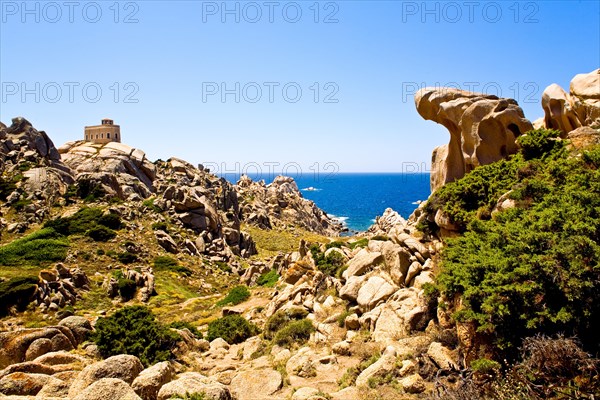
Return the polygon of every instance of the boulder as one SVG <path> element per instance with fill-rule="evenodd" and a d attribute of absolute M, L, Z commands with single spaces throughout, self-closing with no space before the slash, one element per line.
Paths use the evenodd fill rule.
<path fill-rule="evenodd" d="M 400 385 L 406 393 L 416 394 L 417 393 L 422 393 L 426 388 L 424 379 L 418 374 L 413 374 L 404 378 L 399 381 Z"/>
<path fill-rule="evenodd" d="M 0 394 L 9 395 L 35 396 L 43 387 L 51 381 L 59 381 L 59 380 L 48 375 L 42 374 L 16 372 L 0 378 Z"/>
<path fill-rule="evenodd" d="M 160 400 L 167 400 L 176 397 L 184 397 L 185 395 L 204 394 L 206 400 L 231 400 L 232 398 L 228 388 L 220 383 L 212 382 L 206 377 L 198 373 L 190 372 L 192 373 L 187 373 L 181 374 L 179 378 L 164 385 L 159 391 L 157 399 Z"/>
<path fill-rule="evenodd" d="M 477 166 L 489 164 L 500 160 L 517 151 L 516 138 L 533 128 L 532 123 L 525 118 L 522 110 L 515 100 L 450 88 L 424 88 L 415 93 L 415 102 L 418 112 L 424 119 L 433 121 L 443 125 L 448 129 L 450 136 L 449 144 L 436 148 L 432 157 L 431 190 L 434 191 L 446 183 L 460 178 Z"/>
<path fill-rule="evenodd" d="M 26 357 L 27 351 L 32 343 L 39 339 L 49 339 L 52 347 L 44 345 L 42 349 L 51 351 L 70 350 L 77 346 L 77 342 L 69 328 L 62 326 L 42 328 L 25 329 L 14 331 L 4 332 L 0 332 L 0 370 L 9 365 L 25 361 Z M 35 356 L 39 356 L 42 341 L 36 344 Z"/>
<path fill-rule="evenodd" d="M 384 260 L 380 252 L 370 252 L 366 249 L 362 249 L 349 261 L 347 270 L 343 274 L 347 279 L 353 276 L 357 276 L 362 275 Z"/>
<path fill-rule="evenodd" d="M 173 367 L 169 362 L 165 361 L 156 364 L 142 371 L 134 380 L 132 384 L 132 387 L 136 394 L 140 396 L 144 400 L 154 400 L 157 398 L 160 388 L 165 384 L 171 381 L 173 376 Z"/>
<path fill-rule="evenodd" d="M 379 276 L 371 276 L 367 281 L 360 289 L 356 300 L 361 310 L 364 312 L 372 309 L 390 297 L 397 289 L 397 287 L 395 287 Z"/>
<path fill-rule="evenodd" d="M 282 377 L 280 373 L 274 370 L 268 369 L 263 369 L 261 370 L 255 370 L 243 371 L 239 373 L 233 378 L 229 387 L 232 393 L 237 400 L 251 400 L 267 398 L 275 393 L 282 387 L 283 383 Z"/>
<path fill-rule="evenodd" d="M 438 342 L 434 342 L 430 344 L 428 349 L 427 354 L 435 363 L 440 369 L 458 369 L 458 365 L 455 361 L 456 357 L 456 352 L 449 349 Z"/>
<path fill-rule="evenodd" d="M 83 317 L 77 316 L 69 316 L 60 321 L 58 325 L 68 327 L 74 335 L 79 344 L 86 340 L 88 334 L 92 332 L 92 327 L 90 321 Z"/>
<path fill-rule="evenodd" d="M 382 377 L 387 374 L 391 373 L 396 367 L 396 359 L 395 354 L 384 354 L 374 363 L 361 372 L 359 376 L 356 379 L 356 387 L 362 387 L 367 386 L 370 379 L 377 377 Z"/>
<path fill-rule="evenodd" d="M 115 378 L 102 378 L 92 384 L 76 396 L 71 399 L 75 400 L 142 400 L 125 381 Z"/>
<path fill-rule="evenodd" d="M 73 382 L 69 391 L 69 396 L 73 397 L 80 394 L 89 386 L 103 378 L 114 378 L 119 379 L 130 385 L 138 375 L 144 368 L 138 358 L 134 356 L 122 354 L 110 357 L 105 360 L 92 364 L 83 369 L 82 371 Z"/>

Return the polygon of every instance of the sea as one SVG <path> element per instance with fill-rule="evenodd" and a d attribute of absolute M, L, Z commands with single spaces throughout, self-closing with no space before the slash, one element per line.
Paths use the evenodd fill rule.
<path fill-rule="evenodd" d="M 426 200 L 430 194 L 430 175 L 426 173 L 337 173 L 326 176 L 309 174 L 296 175 L 290 174 L 295 180 L 304 197 L 311 200 L 329 215 L 343 223 L 352 233 L 365 231 L 375 222 L 375 218 L 383 213 L 386 208 L 392 208 L 406 219 L 418 206 L 419 202 Z M 267 184 L 273 180 L 276 174 L 269 177 L 258 175 L 249 174 L 250 179 L 257 180 L 264 179 Z M 240 177 L 235 174 L 225 174 L 224 178 L 235 184 Z"/>

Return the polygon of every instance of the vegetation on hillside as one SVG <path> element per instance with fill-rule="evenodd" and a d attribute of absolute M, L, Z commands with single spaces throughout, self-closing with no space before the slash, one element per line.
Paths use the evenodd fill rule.
<path fill-rule="evenodd" d="M 537 130 L 519 138 L 521 151 L 511 159 L 480 167 L 460 180 L 446 185 L 433 195 L 427 207 L 428 213 L 440 208 L 465 231 L 462 236 L 448 240 L 443 255 L 438 284 L 443 294 L 449 298 L 460 295 L 463 307 L 453 314 L 458 321 L 475 323 L 480 337 L 499 351 L 498 356 L 514 355 L 524 339 L 539 332 L 547 334 L 564 333 L 578 336 L 587 350 L 596 352 L 600 350 L 597 334 L 600 323 L 600 147 L 589 149 L 579 157 L 568 157 L 562 141 L 555 140 L 555 131 Z M 509 196 L 518 206 L 491 215 L 498 198 L 510 190 Z"/>
<path fill-rule="evenodd" d="M 172 350 L 175 346 L 179 336 L 167 327 L 160 324 L 150 310 L 143 306 L 130 306 L 121 309 L 111 316 L 99 319 L 95 326 L 95 331 L 91 334 L 91 338 L 97 345 L 99 350 L 103 357 L 107 357 L 120 354 L 130 354 L 138 357 L 143 364 L 147 366 L 170 359 L 172 355 Z"/>

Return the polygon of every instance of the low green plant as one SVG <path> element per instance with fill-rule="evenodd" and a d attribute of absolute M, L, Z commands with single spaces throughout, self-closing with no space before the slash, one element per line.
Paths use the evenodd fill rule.
<path fill-rule="evenodd" d="M 134 254 L 127 251 L 123 252 L 121 252 L 116 254 L 116 256 L 119 261 L 120 262 L 124 264 L 130 264 L 137 261 L 138 257 Z"/>
<path fill-rule="evenodd" d="M 216 261 L 215 264 L 219 270 L 220 270 L 227 273 L 231 273 L 232 271 L 232 270 L 228 263 L 221 261 Z"/>
<path fill-rule="evenodd" d="M 122 278 L 118 278 L 118 288 L 119 294 L 123 300 L 127 301 L 132 299 L 135 295 L 137 288 L 136 282 L 130 279 Z"/>
<path fill-rule="evenodd" d="M 288 347 L 293 344 L 303 345 L 302 344 L 309 340 L 311 334 L 315 329 L 311 321 L 307 319 L 301 319 L 288 322 L 282 328 L 278 330 L 273 339 L 273 342 L 279 346 Z"/>
<path fill-rule="evenodd" d="M 169 232 L 169 228 L 167 223 L 165 222 L 156 222 L 151 225 L 152 230 L 160 230 L 164 231 L 168 233 Z"/>
<path fill-rule="evenodd" d="M 101 354 L 105 357 L 121 354 L 128 354 L 137 356 L 144 365 L 148 366 L 158 362 L 170 360 L 173 356 L 172 352 L 179 338 L 177 334 L 159 323 L 149 309 L 143 306 L 130 306 L 121 309 L 111 316 L 99 319 L 95 326 L 95 331 L 90 334 L 90 339 L 96 343 Z"/>
<path fill-rule="evenodd" d="M 220 337 L 228 343 L 231 344 L 241 343 L 248 338 L 257 334 L 258 332 L 258 328 L 239 315 L 229 315 L 210 322 L 208 327 L 207 340 L 210 341 Z"/>
<path fill-rule="evenodd" d="M 496 362 L 496 361 L 485 358 L 480 358 L 471 362 L 471 369 L 476 372 L 490 375 L 499 372 L 501 367 L 500 363 Z"/>
<path fill-rule="evenodd" d="M 13 266 L 28 264 L 31 265 L 44 265 L 52 262 L 63 261 L 66 257 L 69 244 L 68 240 L 60 235 L 54 230 L 49 228 L 45 228 L 0 247 L 0 265 Z"/>
<path fill-rule="evenodd" d="M 318 269 L 327 275 L 332 276 L 336 276 L 339 270 L 345 266 L 346 260 L 344 256 L 338 251 L 332 251 L 326 255 L 321 250 L 319 244 L 314 244 L 310 246 L 310 250 L 313 258 Z"/>
<path fill-rule="evenodd" d="M 174 321 L 168 325 L 168 327 L 176 329 L 187 329 L 195 336 L 199 339 L 203 338 L 202 332 L 199 331 L 196 326 L 195 326 L 188 322 L 180 321 Z"/>
<path fill-rule="evenodd" d="M 251 293 L 245 285 L 238 285 L 231 289 L 226 297 L 218 302 L 217 303 L 218 306 L 231 305 L 236 305 L 241 303 L 245 301 L 250 297 Z"/>
<path fill-rule="evenodd" d="M 289 322 L 304 319 L 308 315 L 308 311 L 306 309 L 299 307 L 292 307 L 287 309 L 278 311 L 268 318 L 265 324 L 264 330 L 262 334 L 264 338 L 269 340 L 274 338 L 278 331 L 285 327 Z"/>
<path fill-rule="evenodd" d="M 35 277 L 14 277 L 4 282 L 0 283 L 0 317 L 5 316 L 10 308 L 14 306 L 16 307 L 18 311 L 23 311 L 31 301 L 34 294 L 37 288 L 38 279 Z"/>
<path fill-rule="evenodd" d="M 193 271 L 184 266 L 181 266 L 178 261 L 174 258 L 169 256 L 157 256 L 154 260 L 153 265 L 156 271 L 169 271 L 176 272 L 182 274 L 186 276 L 191 276 Z"/>
<path fill-rule="evenodd" d="M 112 239 L 117 235 L 115 231 L 105 226 L 99 225 L 93 228 L 92 228 L 86 232 L 86 235 L 93 239 L 94 241 L 101 242 L 106 242 Z"/>
<path fill-rule="evenodd" d="M 272 269 L 260 275 L 256 282 L 258 286 L 263 286 L 272 288 L 276 285 L 280 277 L 276 270 Z"/>
<path fill-rule="evenodd" d="M 154 204 L 155 198 L 154 197 L 144 200 L 142 204 L 149 209 L 157 213 L 161 213 L 162 211 L 159 207 Z"/>

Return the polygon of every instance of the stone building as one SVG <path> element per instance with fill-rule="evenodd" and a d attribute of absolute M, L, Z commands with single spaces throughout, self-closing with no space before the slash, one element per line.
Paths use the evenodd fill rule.
<path fill-rule="evenodd" d="M 90 126 L 86 126 L 84 130 L 84 140 L 96 143 L 121 142 L 120 126 L 114 124 L 113 120 L 109 119 L 102 119 L 101 125 Z"/>

